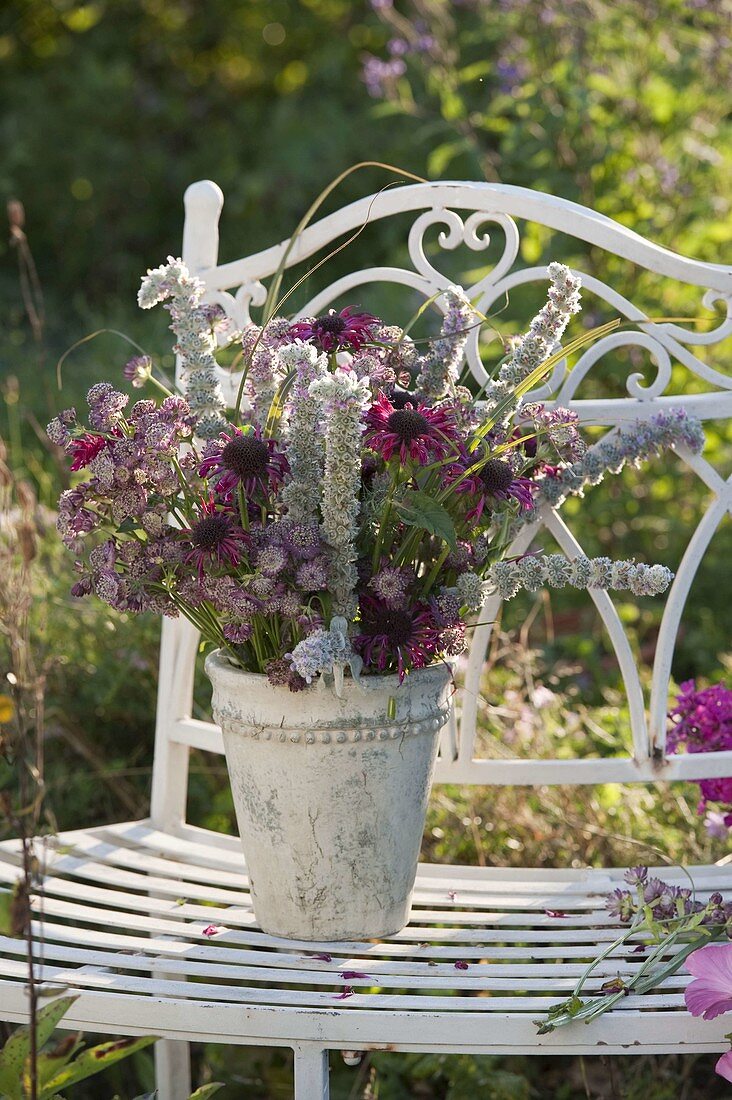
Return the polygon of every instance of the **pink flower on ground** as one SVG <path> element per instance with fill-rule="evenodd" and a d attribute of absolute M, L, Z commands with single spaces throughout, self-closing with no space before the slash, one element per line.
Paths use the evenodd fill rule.
<path fill-rule="evenodd" d="M 212 924 L 203 929 L 202 934 L 209 938 L 224 930 L 222 928 L 214 924 Z"/>
<path fill-rule="evenodd" d="M 371 980 L 369 975 L 362 972 L 349 970 L 345 970 L 339 973 L 344 980 L 357 979 L 366 979 Z"/>
<path fill-rule="evenodd" d="M 724 1013 L 732 1011 L 732 943 L 724 944 L 709 944 L 693 952 L 686 960 L 686 968 L 696 979 L 685 989 L 685 1000 L 687 1009 L 692 1015 L 711 1020 Z"/>
<path fill-rule="evenodd" d="M 469 968 L 469 964 L 466 962 L 461 960 L 457 960 L 454 965 L 455 969 L 462 970 L 466 970 Z"/>
<path fill-rule="evenodd" d="M 344 1000 L 353 996 L 355 992 L 353 988 L 349 986 L 345 986 L 343 990 L 340 994 L 334 994 L 334 999 Z"/>

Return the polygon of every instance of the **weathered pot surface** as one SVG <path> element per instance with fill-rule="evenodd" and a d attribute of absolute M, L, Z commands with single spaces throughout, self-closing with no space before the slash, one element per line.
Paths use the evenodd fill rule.
<path fill-rule="evenodd" d="M 206 671 L 213 684 L 213 715 L 222 728 L 228 768 L 256 916 L 263 930 L 273 935 L 309 941 L 368 939 L 392 935 L 407 923 L 440 730 L 449 716 L 452 677 L 448 666 L 436 665 L 412 672 L 400 686 L 396 676 L 363 677 L 360 685 L 346 678 L 342 698 L 318 684 L 297 693 L 269 683 L 266 676 L 237 670 L 220 650 L 206 657 Z"/>

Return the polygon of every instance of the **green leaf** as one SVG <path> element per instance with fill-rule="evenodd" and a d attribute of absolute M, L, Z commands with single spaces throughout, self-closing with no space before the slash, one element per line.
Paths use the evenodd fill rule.
<path fill-rule="evenodd" d="M 54 1078 L 63 1067 L 67 1065 L 82 1046 L 82 1033 L 69 1033 L 51 1050 L 38 1055 L 37 1062 L 38 1078 L 41 1089 L 40 1095 L 43 1100 L 47 1097 L 46 1087 L 48 1082 Z"/>
<path fill-rule="evenodd" d="M 222 1088 L 224 1087 L 224 1082 L 212 1082 L 201 1087 L 191 1094 L 188 1100 L 207 1100 Z"/>
<path fill-rule="evenodd" d="M 82 1052 L 78 1058 L 48 1082 L 47 1089 L 55 1091 L 88 1078 L 157 1041 L 157 1037 L 130 1038 L 103 1043 Z"/>
<path fill-rule="evenodd" d="M 11 1100 L 23 1100 L 23 1080 L 30 1051 L 30 1028 L 26 1025 L 16 1030 L 7 1041 L 0 1055 L 0 1094 L 5 1094 Z M 36 1020 L 36 1043 L 38 1050 L 47 1042 L 58 1023 L 77 998 L 76 995 L 57 999 L 47 1004 L 38 1012 Z"/>
<path fill-rule="evenodd" d="M 423 529 L 429 533 L 442 539 L 452 549 L 456 549 L 456 535 L 452 519 L 446 509 L 425 492 L 417 491 L 408 491 L 400 501 L 395 504 L 395 508 L 400 518 L 406 525 Z"/>
<path fill-rule="evenodd" d="M 12 918 L 13 898 L 13 894 L 7 890 L 0 892 L 0 934 L 8 936 L 13 936 L 13 922 Z"/>

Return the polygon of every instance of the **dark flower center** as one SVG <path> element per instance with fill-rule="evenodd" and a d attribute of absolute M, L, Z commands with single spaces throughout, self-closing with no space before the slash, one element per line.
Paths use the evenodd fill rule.
<path fill-rule="evenodd" d="M 412 634 L 413 626 L 411 617 L 408 612 L 384 608 L 376 611 L 370 624 L 372 635 L 384 635 L 392 646 L 404 645 L 408 642 Z"/>
<path fill-rule="evenodd" d="M 266 476 L 268 468 L 269 450 L 266 443 L 251 436 L 237 436 L 225 445 L 221 455 L 222 466 L 232 471 L 241 479 Z"/>
<path fill-rule="evenodd" d="M 326 316 L 316 320 L 313 324 L 313 330 L 320 334 L 328 333 L 336 336 L 341 334 L 347 327 L 347 320 L 335 313 L 331 313 Z"/>
<path fill-rule="evenodd" d="M 479 477 L 488 492 L 506 491 L 514 479 L 514 474 L 509 464 L 499 459 L 489 459 L 479 472 Z"/>
<path fill-rule="evenodd" d="M 404 443 L 408 443 L 428 433 L 429 424 L 426 418 L 419 412 L 405 408 L 395 410 L 389 417 L 387 423 L 389 430 L 396 435 Z"/>
<path fill-rule="evenodd" d="M 230 532 L 230 521 L 224 514 L 215 514 L 204 518 L 192 529 L 191 540 L 196 547 L 203 550 L 214 550 L 222 544 Z"/>

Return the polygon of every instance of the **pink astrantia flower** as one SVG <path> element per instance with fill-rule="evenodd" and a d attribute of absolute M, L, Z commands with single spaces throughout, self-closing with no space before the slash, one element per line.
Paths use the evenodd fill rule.
<path fill-rule="evenodd" d="M 349 306 L 338 312 L 332 308 L 325 317 L 304 319 L 291 324 L 288 337 L 293 340 L 298 339 L 314 344 L 327 354 L 344 347 L 358 352 L 364 345 L 374 339 L 373 327 L 377 322 L 377 318 L 368 313 L 357 313 L 354 306 Z"/>
<path fill-rule="evenodd" d="M 387 462 L 397 453 L 402 464 L 410 460 L 422 466 L 458 452 L 458 431 L 453 411 L 445 406 L 431 407 L 418 401 L 408 402 L 401 408 L 397 407 L 381 392 L 366 416 L 365 444 L 384 458 Z"/>
<path fill-rule="evenodd" d="M 696 979 L 686 989 L 684 994 L 687 1009 L 692 1015 L 711 1020 L 724 1013 L 732 1011 L 732 943 L 725 944 L 709 944 L 693 952 L 686 960 L 686 968 Z"/>

